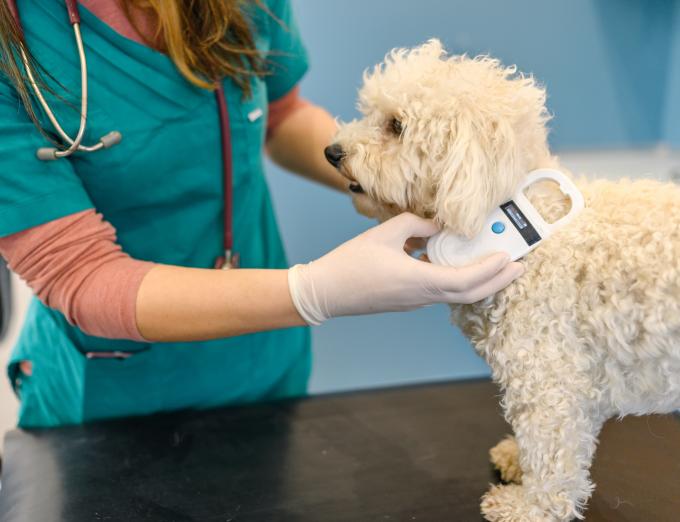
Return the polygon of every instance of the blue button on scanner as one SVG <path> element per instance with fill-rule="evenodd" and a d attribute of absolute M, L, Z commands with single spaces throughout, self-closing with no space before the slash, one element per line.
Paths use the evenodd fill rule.
<path fill-rule="evenodd" d="M 493 223 L 491 228 L 494 233 L 496 234 L 500 234 L 504 232 L 505 228 L 505 224 L 499 221 Z"/>

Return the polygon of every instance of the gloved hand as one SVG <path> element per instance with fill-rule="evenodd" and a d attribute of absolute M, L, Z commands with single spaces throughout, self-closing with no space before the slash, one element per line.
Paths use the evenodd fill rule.
<path fill-rule="evenodd" d="M 435 303 L 472 303 L 491 295 L 505 287 L 524 271 L 520 263 L 510 263 L 507 254 L 495 254 L 477 263 L 464 267 L 441 266 L 411 257 L 404 250 L 405 241 L 413 237 L 427 238 L 439 231 L 433 222 L 405 212 L 373 228 L 338 247 L 319 259 L 307 264 L 296 265 L 288 271 L 289 287 L 294 304 L 303 319 L 311 325 L 318 325 L 332 317 L 409 310 Z"/>

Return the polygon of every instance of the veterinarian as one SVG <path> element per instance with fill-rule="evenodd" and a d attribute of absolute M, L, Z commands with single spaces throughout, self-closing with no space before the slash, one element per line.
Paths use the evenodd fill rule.
<path fill-rule="evenodd" d="M 82 0 L 79 4 L 57 0 L 18 0 L 19 25 L 11 2 L 0 1 L 2 75 L 0 90 L 0 253 L 35 293 L 7 371 L 20 401 L 19 426 L 52 426 L 191 407 L 206 407 L 305 394 L 310 368 L 309 326 L 336 316 L 406 310 L 434 303 L 476 301 L 497 291 L 514 279 L 522 269 L 499 255 L 463 269 L 438 267 L 409 256 L 403 248 L 409 237 L 430 237 L 438 228 L 431 222 L 406 213 L 365 232 L 314 262 L 288 269 L 264 174 L 263 150 L 282 167 L 343 192 L 348 184 L 322 155 L 337 127 L 329 113 L 299 97 L 297 86 L 308 66 L 289 1 L 181 0 Z M 83 41 L 85 57 L 79 56 L 76 43 Z"/>

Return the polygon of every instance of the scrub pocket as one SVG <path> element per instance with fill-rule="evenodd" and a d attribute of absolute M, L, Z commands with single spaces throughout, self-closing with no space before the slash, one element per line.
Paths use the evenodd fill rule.
<path fill-rule="evenodd" d="M 79 354 L 84 360 L 83 422 L 116 417 L 145 415 L 161 410 L 164 389 L 156 381 L 158 369 L 153 361 L 155 350 L 148 346 L 133 352 L 126 352 L 124 358 L 106 357 L 87 357 L 83 354 Z"/>
<path fill-rule="evenodd" d="M 45 357 L 40 353 L 33 357 L 33 375 L 27 376 L 20 371 L 19 361 L 11 363 L 9 370 L 15 390 L 20 400 L 19 426 L 25 428 L 50 427 L 73 424 L 114 417 L 146 414 L 157 410 L 160 404 L 160 390 L 149 382 L 153 377 L 153 366 L 150 360 L 152 350 L 148 349 L 131 354 L 126 358 L 90 358 L 70 345 L 58 350 L 52 345 L 51 357 Z"/>
<path fill-rule="evenodd" d="M 41 428 L 81 423 L 105 415 L 109 417 L 121 413 L 133 414 L 154 408 L 156 404 L 150 404 L 154 392 L 150 388 L 143 394 L 139 393 L 140 386 L 144 386 L 144 380 L 139 377 L 153 375 L 149 361 L 151 354 L 150 345 L 117 342 L 118 351 L 122 348 L 129 357 L 122 359 L 91 359 L 77 348 L 79 332 L 73 330 L 58 313 L 48 309 L 35 298 L 30 304 L 20 336 L 12 353 L 7 371 L 11 383 L 20 401 L 18 426 L 26 428 Z M 24 375 L 20 370 L 20 363 L 24 360 L 32 361 L 33 371 L 31 376 Z M 92 350 L 102 349 L 97 338 L 89 338 L 91 342 L 83 342 Z M 101 340 L 103 346 L 110 348 L 113 343 Z"/>

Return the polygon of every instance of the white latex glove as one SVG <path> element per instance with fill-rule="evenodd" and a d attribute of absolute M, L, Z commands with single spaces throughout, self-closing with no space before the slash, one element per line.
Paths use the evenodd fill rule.
<path fill-rule="evenodd" d="M 332 317 L 368 314 L 392 311 L 405 311 L 436 303 L 472 303 L 496 293 L 522 274 L 524 268 L 518 263 L 509 263 L 509 255 L 500 253 L 465 267 L 451 267 L 437 265 L 411 257 L 404 250 L 405 241 L 413 237 L 427 238 L 439 231 L 434 222 L 404 213 L 368 230 L 317 260 L 292 267 L 288 273 L 289 287 L 294 304 L 302 318 L 311 325 L 318 325 Z"/>

